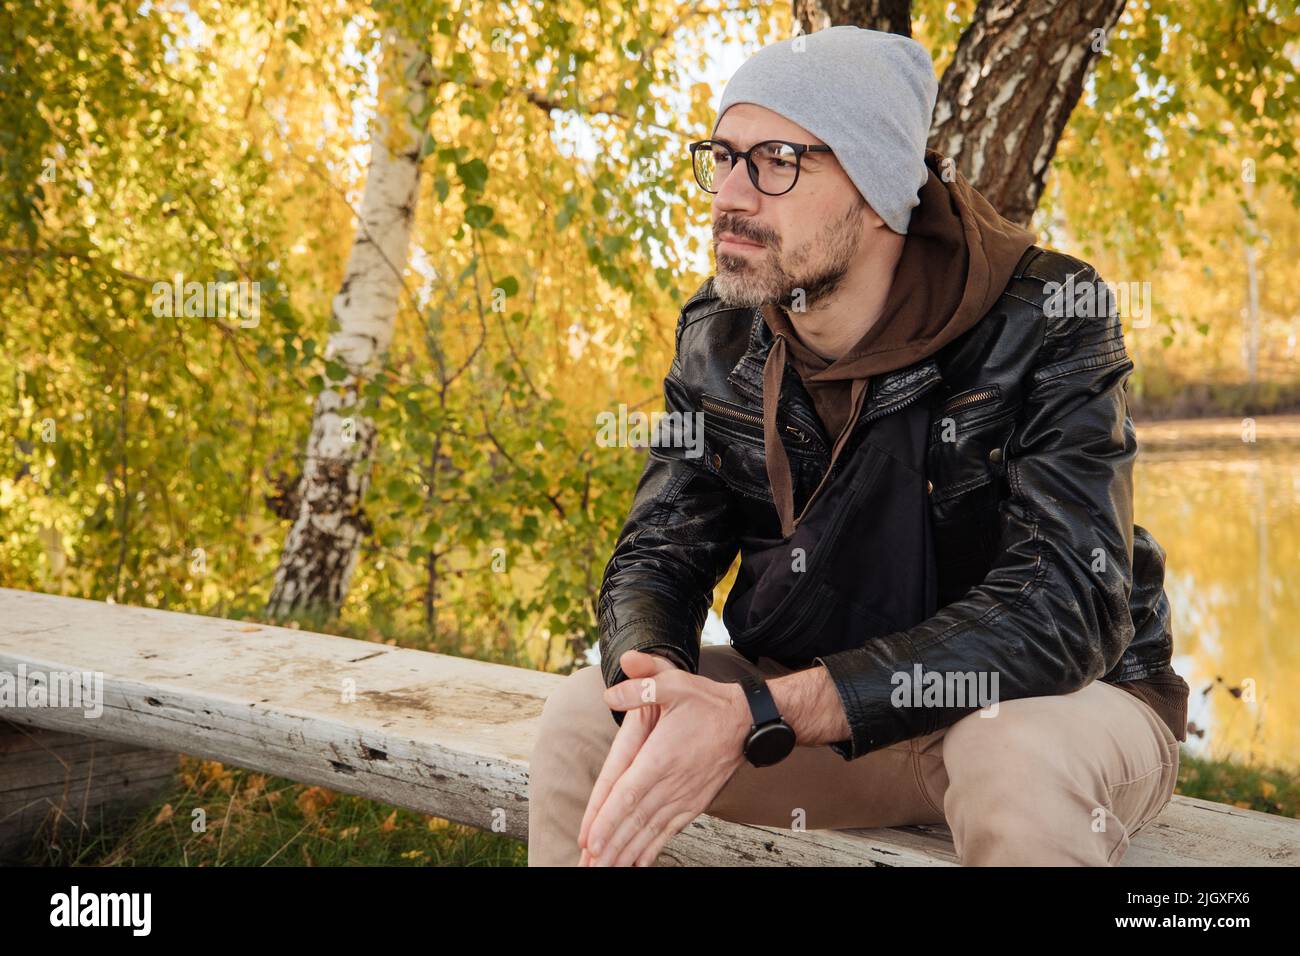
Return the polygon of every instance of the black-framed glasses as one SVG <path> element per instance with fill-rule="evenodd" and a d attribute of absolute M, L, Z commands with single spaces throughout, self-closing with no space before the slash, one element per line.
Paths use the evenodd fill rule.
<path fill-rule="evenodd" d="M 756 189 L 767 195 L 778 196 L 791 190 L 798 180 L 803 155 L 807 152 L 833 152 L 830 146 L 799 144 L 776 140 L 770 140 L 757 143 L 748 150 L 740 152 L 721 140 L 703 140 L 689 144 L 696 181 L 706 192 L 714 194 L 732 170 L 737 160 L 742 159 L 746 162 L 750 179 Z"/>

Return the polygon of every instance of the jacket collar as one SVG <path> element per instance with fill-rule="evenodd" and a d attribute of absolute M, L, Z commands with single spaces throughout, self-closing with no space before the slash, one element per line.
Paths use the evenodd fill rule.
<path fill-rule="evenodd" d="M 876 411 L 899 402 L 905 402 L 918 392 L 928 389 L 932 383 L 943 378 L 935 357 L 931 356 L 893 371 L 871 377 L 860 419 L 873 415 Z M 762 372 L 767 355 L 771 348 L 773 337 L 762 317 L 760 310 L 754 308 L 752 325 L 747 348 L 728 375 L 726 380 L 757 403 L 762 402 Z"/>

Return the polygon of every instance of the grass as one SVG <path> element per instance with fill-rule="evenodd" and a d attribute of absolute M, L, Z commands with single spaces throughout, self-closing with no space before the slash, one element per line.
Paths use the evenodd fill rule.
<path fill-rule="evenodd" d="M 105 821 L 92 832 L 78 833 L 66 826 L 56 832 L 48 826 L 35 840 L 24 864 L 40 866 L 525 866 L 525 845 L 506 837 L 451 823 L 443 819 L 211 761 L 181 755 L 175 788 L 132 817 Z"/>
<path fill-rule="evenodd" d="M 1279 768 L 1192 757 L 1184 749 L 1180 758 L 1179 777 L 1176 792 L 1185 796 L 1200 798 L 1243 808 L 1295 818 L 1300 817 L 1300 780 L 1294 772 Z"/>

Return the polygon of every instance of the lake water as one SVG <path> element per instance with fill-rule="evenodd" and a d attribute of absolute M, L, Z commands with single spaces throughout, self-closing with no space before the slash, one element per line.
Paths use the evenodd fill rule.
<path fill-rule="evenodd" d="M 1231 419 L 1161 422 L 1139 427 L 1139 454 L 1135 480 L 1135 520 L 1149 529 L 1167 552 L 1166 587 L 1172 606 L 1176 668 L 1190 684 L 1188 750 L 1198 755 L 1294 766 L 1300 761 L 1300 734 L 1295 721 L 1300 676 L 1300 416 L 1267 416 L 1251 420 Z"/>

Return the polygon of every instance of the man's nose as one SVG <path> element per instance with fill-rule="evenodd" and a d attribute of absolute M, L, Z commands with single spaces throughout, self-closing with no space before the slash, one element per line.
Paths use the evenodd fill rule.
<path fill-rule="evenodd" d="M 762 194 L 756 189 L 749 176 L 749 171 L 744 160 L 738 160 L 726 175 L 714 196 L 713 205 L 715 213 L 726 212 L 742 212 L 753 213 L 758 210 Z"/>

